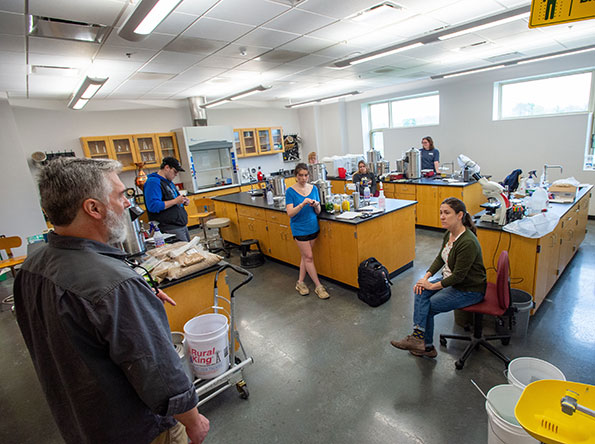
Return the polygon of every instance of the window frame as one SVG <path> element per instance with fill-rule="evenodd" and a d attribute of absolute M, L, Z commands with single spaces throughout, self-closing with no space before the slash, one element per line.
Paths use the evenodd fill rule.
<path fill-rule="evenodd" d="M 561 116 L 578 115 L 592 112 L 593 97 L 595 93 L 595 69 L 591 68 L 573 70 L 539 75 L 494 82 L 494 91 L 493 112 L 492 121 L 504 121 Z M 502 117 L 502 102 L 503 98 L 502 87 L 506 85 L 519 84 L 546 79 L 550 79 L 587 73 L 591 72 L 591 83 L 587 108 L 585 111 L 579 111 L 552 113 L 521 116 L 507 117 Z"/>
<path fill-rule="evenodd" d="M 372 139 L 372 132 L 380 131 L 385 129 L 398 128 L 414 128 L 421 127 L 438 126 L 440 123 L 440 105 L 438 105 L 438 120 L 436 123 L 415 125 L 411 126 L 394 126 L 393 122 L 392 107 L 393 102 L 408 100 L 432 96 L 437 96 L 440 101 L 440 95 L 439 91 L 429 91 L 429 92 L 382 100 L 367 103 L 367 109 L 370 137 L 370 142 Z M 371 106 L 376 105 L 382 103 L 388 103 L 388 127 L 380 128 L 376 128 L 372 126 Z"/>

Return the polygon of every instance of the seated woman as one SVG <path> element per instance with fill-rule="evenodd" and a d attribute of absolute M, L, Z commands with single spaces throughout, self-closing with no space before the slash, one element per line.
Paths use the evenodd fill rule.
<path fill-rule="evenodd" d="M 300 162 L 295 168 L 296 183 L 286 190 L 286 211 L 290 219 L 291 230 L 300 252 L 301 258 L 298 281 L 295 288 L 302 296 L 309 295 L 309 290 L 304 281 L 307 272 L 315 285 L 315 292 L 321 300 L 329 298 L 329 294 L 319 280 L 313 258 L 313 247 L 319 232 L 319 228 L 317 216 L 321 210 L 320 198 L 317 188 L 308 182 L 308 169 L 306 164 Z"/>
<path fill-rule="evenodd" d="M 376 178 L 374 174 L 368 171 L 366 163 L 362 159 L 358 163 L 358 172 L 353 175 L 352 179 L 353 183 L 359 184 L 359 189 L 360 193 L 363 197 L 365 187 L 367 184 L 370 188 L 370 195 L 377 197 L 376 182 Z"/>
<path fill-rule="evenodd" d="M 440 252 L 424 276 L 414 286 L 415 299 L 413 319 L 414 329 L 412 334 L 399 341 L 390 341 L 394 347 L 405 350 L 416 356 L 437 357 L 437 352 L 433 344 L 434 318 L 436 314 L 458 309 L 478 303 L 483 300 L 487 284 L 486 273 L 482 258 L 481 246 L 475 234 L 476 228 L 462 201 L 456 198 L 451 197 L 444 200 L 440 207 L 440 219 L 443 227 L 447 229 Z M 442 269 L 442 280 L 430 283 L 429 278 Z"/>

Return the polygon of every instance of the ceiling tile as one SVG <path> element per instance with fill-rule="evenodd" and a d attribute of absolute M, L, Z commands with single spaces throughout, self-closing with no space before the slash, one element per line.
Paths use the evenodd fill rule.
<path fill-rule="evenodd" d="M 266 28 L 295 33 L 300 34 L 305 34 L 330 24 L 336 22 L 336 19 L 315 14 L 305 11 L 297 9 L 293 9 L 267 23 Z"/>
<path fill-rule="evenodd" d="M 333 58 L 316 55 L 311 54 L 293 61 L 289 62 L 288 65 L 302 66 L 307 67 L 314 67 L 323 65 L 324 66 L 329 65 L 333 60 Z"/>
<path fill-rule="evenodd" d="M 315 37 L 331 40 L 339 42 L 357 37 L 372 31 L 369 27 L 351 22 L 347 21 L 339 21 L 312 32 L 308 35 Z"/>
<path fill-rule="evenodd" d="M 75 57 L 46 54 L 41 54 L 29 53 L 29 65 L 56 66 L 78 68 L 82 69 L 90 66 L 91 62 L 89 58 L 83 57 Z"/>
<path fill-rule="evenodd" d="M 159 50 L 173 40 L 175 36 L 167 34 L 161 34 L 154 32 L 145 39 L 138 42 L 133 42 L 126 40 L 119 36 L 115 29 L 109 36 L 105 42 L 106 45 L 115 46 L 120 46 L 138 48 Z"/>
<path fill-rule="evenodd" d="M 216 76 L 226 71 L 226 69 L 218 68 L 209 68 L 195 66 L 191 68 L 180 74 L 173 79 L 174 81 L 189 82 L 198 83 Z"/>
<path fill-rule="evenodd" d="M 203 17 L 196 23 L 189 28 L 183 35 L 186 37 L 197 37 L 230 42 L 236 40 L 236 39 L 254 29 L 254 26 L 245 25 L 211 18 Z"/>
<path fill-rule="evenodd" d="M 319 51 L 329 47 L 335 44 L 335 42 L 329 40 L 316 38 L 308 36 L 302 36 L 283 45 L 279 49 L 308 53 Z"/>
<path fill-rule="evenodd" d="M 98 44 L 87 42 L 78 42 L 65 40 L 36 37 L 29 37 L 29 51 L 33 53 L 81 57 L 88 57 L 90 58 L 95 55 L 100 45 Z"/>
<path fill-rule="evenodd" d="M 28 82 L 30 95 L 32 98 L 39 97 L 68 98 L 79 84 L 81 80 L 77 78 L 65 77 L 31 76 L 29 76 Z"/>
<path fill-rule="evenodd" d="M 241 59 L 220 56 L 218 55 L 213 55 L 203 59 L 195 65 L 201 67 L 214 68 L 227 69 L 231 69 L 243 63 Z"/>
<path fill-rule="evenodd" d="M 0 34 L 0 51 L 25 52 L 25 36 L 9 35 L 4 35 Z"/>
<path fill-rule="evenodd" d="M 183 53 L 200 54 L 206 55 L 216 51 L 222 48 L 228 44 L 227 42 L 193 37 L 180 36 L 165 47 L 166 50 Z"/>
<path fill-rule="evenodd" d="M 198 15 L 187 14 L 173 11 L 164 21 L 159 24 L 155 30 L 155 32 L 167 34 L 176 35 L 180 33 L 190 25 L 196 20 L 198 19 Z"/>
<path fill-rule="evenodd" d="M 505 8 L 494 0 L 483 0 L 479 1 L 475 0 L 461 0 L 453 5 L 445 6 L 430 13 L 429 16 L 437 20 L 453 25 L 455 25 L 496 14 L 505 11 Z"/>
<path fill-rule="evenodd" d="M 0 50 L 0 65 L 4 66 L 8 64 L 19 64 L 26 65 L 26 56 L 25 51 L 20 52 L 4 51 Z"/>
<path fill-rule="evenodd" d="M 206 14 L 207 17 L 215 18 L 245 24 L 256 26 L 260 25 L 270 20 L 280 14 L 288 10 L 290 6 L 287 6 L 262 0 L 223 0 Z"/>
<path fill-rule="evenodd" d="M 100 50 L 95 60 L 101 59 L 120 60 L 125 61 L 127 60 L 135 62 L 145 62 L 155 55 L 155 51 L 131 47 L 110 46 L 104 45 Z"/>
<path fill-rule="evenodd" d="M 26 91 L 26 76 L 24 75 L 15 76 L 5 75 L 0 75 L 0 91 L 11 92 L 22 91 Z"/>
<path fill-rule="evenodd" d="M 275 48 L 299 37 L 299 35 L 291 33 L 261 28 L 257 28 L 242 37 L 234 42 L 236 44 L 244 44 L 270 48 Z"/>
<path fill-rule="evenodd" d="M 367 51 L 371 51 L 375 49 L 386 47 L 403 41 L 403 37 L 392 34 L 384 30 L 377 30 L 349 40 L 349 43 L 357 47 L 363 48 Z"/>
<path fill-rule="evenodd" d="M 221 0 L 185 0 L 176 8 L 176 12 L 181 12 L 201 16 L 212 7 Z"/>
<path fill-rule="evenodd" d="M 243 70 L 259 72 L 267 72 L 280 64 L 276 63 L 267 62 L 259 61 L 255 61 L 254 60 L 243 63 L 239 68 Z"/>
<path fill-rule="evenodd" d="M 277 49 L 264 54 L 261 56 L 261 60 L 265 62 L 273 62 L 284 63 L 299 59 L 300 58 L 308 54 L 297 52 Z"/>
<path fill-rule="evenodd" d="M 25 2 L 22 0 L 3 0 L 0 4 L 0 10 L 2 11 L 18 13 L 24 14 L 24 8 Z"/>
<path fill-rule="evenodd" d="M 34 15 L 56 18 L 89 23 L 100 24 L 110 26 L 114 25 L 117 17 L 120 13 L 127 5 L 127 1 L 117 0 L 86 0 L 82 1 L 62 0 L 29 0 L 29 12 Z"/>
<path fill-rule="evenodd" d="M 436 29 L 443 28 L 446 24 L 446 23 L 427 16 L 418 15 L 410 18 L 402 22 L 383 28 L 383 30 L 392 34 L 401 36 L 405 39 L 416 37 L 430 32 Z"/>
<path fill-rule="evenodd" d="M 188 68 L 196 63 L 204 57 L 201 55 L 189 54 L 170 51 L 161 51 L 158 55 L 142 68 L 142 71 L 152 72 L 167 72 L 178 73 Z M 170 71 L 165 71 L 161 70 L 168 66 L 170 67 Z M 156 71 L 152 68 L 156 68 L 161 67 L 162 69 Z"/>
<path fill-rule="evenodd" d="M 253 46 L 233 44 L 231 44 L 216 53 L 217 56 L 230 57 L 247 61 L 257 57 L 261 56 L 265 53 L 270 51 L 270 48 L 265 48 Z"/>
<path fill-rule="evenodd" d="M 336 59 L 346 58 L 361 54 L 364 51 L 360 48 L 344 42 L 339 43 L 319 51 L 315 54 L 332 57 Z"/>
<path fill-rule="evenodd" d="M 497 0 L 498 2 L 499 3 L 508 8 L 515 8 L 523 6 L 526 6 L 531 4 L 531 0 Z"/>
<path fill-rule="evenodd" d="M 97 58 L 89 69 L 89 73 L 97 77 L 107 77 L 116 79 L 118 78 L 122 80 L 138 70 L 144 63 L 130 61 L 110 60 L 98 60 Z"/>
<path fill-rule="evenodd" d="M 25 35 L 25 16 L 21 14 L 6 12 L 0 12 L 0 33 L 5 34 L 23 36 Z M 0 35 L 0 39 L 4 38 Z"/>
<path fill-rule="evenodd" d="M 528 27 L 528 22 L 525 20 L 518 20 L 509 23 L 486 29 L 474 33 L 484 39 L 489 39 L 494 41 L 500 38 L 507 37 L 524 32 L 530 29 Z"/>
<path fill-rule="evenodd" d="M 380 3 L 380 0 L 309 0 L 297 7 L 301 9 L 335 18 L 342 19 Z"/>
<path fill-rule="evenodd" d="M 426 13 L 452 5 L 461 0 L 426 0 L 422 1 L 418 0 L 399 0 L 397 3 L 405 7 L 409 10 L 418 13 Z"/>

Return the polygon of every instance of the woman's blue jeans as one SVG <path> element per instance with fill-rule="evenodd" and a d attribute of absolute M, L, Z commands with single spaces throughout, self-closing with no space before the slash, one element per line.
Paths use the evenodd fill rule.
<path fill-rule="evenodd" d="M 428 346 L 433 344 L 434 324 L 434 316 L 439 313 L 447 312 L 476 304 L 482 301 L 484 297 L 484 293 L 478 292 L 461 291 L 452 287 L 447 287 L 440 290 L 423 290 L 421 294 L 415 294 L 414 313 L 413 320 L 414 328 L 424 331 L 424 342 Z"/>

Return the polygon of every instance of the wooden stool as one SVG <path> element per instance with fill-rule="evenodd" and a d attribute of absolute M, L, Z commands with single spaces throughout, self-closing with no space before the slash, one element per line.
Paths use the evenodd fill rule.
<path fill-rule="evenodd" d="M 22 245 L 22 241 L 20 237 L 16 236 L 6 237 L 3 234 L 0 238 L 0 249 L 4 249 L 9 259 L 4 260 L 0 260 L 0 269 L 5 268 L 10 268 L 12 273 L 13 277 L 16 277 L 15 267 L 23 263 L 27 257 L 26 255 L 22 256 L 14 257 L 11 249 L 20 247 Z"/>

